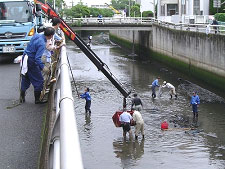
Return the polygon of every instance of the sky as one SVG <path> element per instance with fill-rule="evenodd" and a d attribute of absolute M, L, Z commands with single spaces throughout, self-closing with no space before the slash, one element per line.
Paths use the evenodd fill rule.
<path fill-rule="evenodd" d="M 112 1 L 110 0 L 82 0 L 83 4 L 87 5 L 86 4 L 89 6 L 92 5 L 96 5 L 100 4 L 109 3 Z M 72 1 L 73 1 L 74 5 L 75 5 L 79 2 L 81 1 L 79 0 L 69 0 L 65 0 L 65 1 L 67 5 L 71 5 L 72 3 Z"/>

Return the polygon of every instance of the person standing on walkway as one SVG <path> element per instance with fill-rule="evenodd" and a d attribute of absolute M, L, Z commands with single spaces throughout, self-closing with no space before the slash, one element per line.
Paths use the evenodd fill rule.
<path fill-rule="evenodd" d="M 44 32 L 44 34 L 35 34 L 32 38 L 24 52 L 22 61 L 21 70 L 22 77 L 21 86 L 20 101 L 21 103 L 25 102 L 25 92 L 29 87 L 31 83 L 34 87 L 35 104 L 38 104 L 47 103 L 40 101 L 40 98 L 41 92 L 43 88 L 43 81 L 42 70 L 45 69 L 44 65 L 41 59 L 46 47 L 46 44 L 47 40 L 51 39 L 55 33 L 55 29 L 51 27 L 47 27 Z"/>
<path fill-rule="evenodd" d="M 134 120 L 136 124 L 135 127 L 135 139 L 138 139 L 138 135 L 140 131 L 142 135 L 143 140 L 144 138 L 144 121 L 140 112 L 136 110 L 134 110 L 133 116 L 133 120 Z"/>
<path fill-rule="evenodd" d="M 121 123 L 122 128 L 123 126 L 123 136 L 125 140 L 126 138 L 126 134 L 128 131 L 130 139 L 132 139 L 132 133 L 130 125 L 131 119 L 132 121 L 132 117 L 125 109 L 124 107 L 124 110 L 122 114 L 120 115 L 119 120 Z"/>
<path fill-rule="evenodd" d="M 91 108 L 90 110 L 91 104 L 91 97 L 89 93 L 89 88 L 87 88 L 89 87 L 85 88 L 85 92 L 84 93 L 80 95 L 80 97 L 86 100 L 85 109 L 85 113 L 89 112 L 90 114 L 91 112 Z"/>
<path fill-rule="evenodd" d="M 176 99 L 177 97 L 177 93 L 176 95 L 175 87 L 170 83 L 166 83 L 168 82 L 164 81 L 162 87 L 163 88 L 167 87 L 170 91 L 170 96 L 172 100 L 172 98 L 174 94 Z"/>
<path fill-rule="evenodd" d="M 156 97 L 156 93 L 155 89 L 156 87 L 160 87 L 159 83 L 160 77 L 159 77 L 153 81 L 152 84 L 152 98 L 155 98 Z"/>
<path fill-rule="evenodd" d="M 197 92 L 193 92 L 193 96 L 191 98 L 190 105 L 192 105 L 193 116 L 193 120 L 194 119 L 198 118 L 198 105 L 200 104 L 200 100 L 199 96 L 195 93 Z"/>
<path fill-rule="evenodd" d="M 137 94 L 132 95 L 135 97 L 132 99 L 132 103 L 131 108 L 134 108 L 136 110 L 141 111 L 143 107 L 143 105 L 141 100 L 138 96 L 137 98 Z"/>

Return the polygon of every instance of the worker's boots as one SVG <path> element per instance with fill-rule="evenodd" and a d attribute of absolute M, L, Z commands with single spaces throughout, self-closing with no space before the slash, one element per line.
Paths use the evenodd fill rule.
<path fill-rule="evenodd" d="M 24 103 L 25 101 L 25 91 L 21 91 L 20 94 L 20 103 Z"/>
<path fill-rule="evenodd" d="M 41 101 L 40 99 L 41 91 L 34 91 L 35 100 L 35 104 L 43 104 L 48 102 L 46 101 Z"/>

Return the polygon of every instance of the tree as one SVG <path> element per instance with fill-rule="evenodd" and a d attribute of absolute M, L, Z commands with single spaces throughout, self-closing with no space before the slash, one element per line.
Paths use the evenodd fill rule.
<path fill-rule="evenodd" d="M 123 10 L 127 8 L 128 5 L 129 7 L 129 0 L 111 0 L 111 4 L 115 9 L 119 10 Z M 135 4 L 135 0 L 130 0 L 130 6 L 132 6 L 132 4 Z"/>
<path fill-rule="evenodd" d="M 140 17 L 141 16 L 140 9 L 140 5 L 139 4 L 135 4 L 135 5 L 131 7 L 131 16 L 134 17 Z"/>
<path fill-rule="evenodd" d="M 143 17 L 153 17 L 153 12 L 151 11 L 144 11 L 142 14 Z"/>
<path fill-rule="evenodd" d="M 71 8 L 72 12 L 72 17 L 75 18 L 79 18 L 87 16 L 90 16 L 90 11 L 88 7 L 80 4 L 76 4 L 78 5 L 74 6 Z"/>
<path fill-rule="evenodd" d="M 217 13 L 217 8 L 214 8 L 213 5 L 213 0 L 210 0 L 210 4 L 209 11 L 210 15 L 213 15 Z M 218 9 L 218 13 L 224 13 L 225 11 L 223 10 L 225 5 L 225 4 L 221 6 L 222 7 Z M 225 0 L 221 0 L 221 3 L 225 2 Z"/>

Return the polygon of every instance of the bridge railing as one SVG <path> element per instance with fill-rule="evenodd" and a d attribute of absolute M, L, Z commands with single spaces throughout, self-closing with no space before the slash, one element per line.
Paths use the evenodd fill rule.
<path fill-rule="evenodd" d="M 108 24 L 106 25 L 115 24 L 152 24 L 152 22 L 154 19 L 150 17 L 120 17 L 122 18 L 106 17 L 101 18 L 95 17 L 91 17 L 93 18 L 76 18 L 66 19 L 65 21 L 68 23 L 73 24 L 71 23 L 76 24 L 76 23 L 78 24 L 87 25 L 92 24 L 90 25 L 97 24 L 95 25 L 104 24 Z"/>
<path fill-rule="evenodd" d="M 225 35 L 225 25 L 218 25 L 202 24 L 195 24 L 179 23 L 175 23 L 167 22 L 155 19 L 153 24 L 156 24 L 173 29 L 179 30 L 190 31 L 196 32 L 200 32 L 208 34 L 218 34 Z"/>
<path fill-rule="evenodd" d="M 133 25 L 149 25 L 156 24 L 164 26 L 172 29 L 188 31 L 201 32 L 203 32 L 207 34 L 215 34 L 215 33 L 224 35 L 225 33 L 225 25 L 219 25 L 201 24 L 197 24 L 179 23 L 175 23 L 163 21 L 150 17 L 124 17 L 120 18 L 106 17 L 101 18 L 93 17 L 91 18 L 78 18 L 66 19 L 66 22 L 73 25 L 73 26 L 92 25 L 100 25 L 98 26 L 105 25 L 128 25 L 126 26 Z"/>
<path fill-rule="evenodd" d="M 74 168 L 79 169 L 83 169 L 83 165 L 81 153 L 78 133 L 76 120 L 75 115 L 74 106 L 74 102 L 72 94 L 70 77 L 68 60 L 67 59 L 66 48 L 64 45 L 61 49 L 57 71 L 57 79 L 55 92 L 54 99 L 56 111 L 56 119 L 54 123 L 54 126 L 52 131 L 51 142 L 49 149 L 49 156 L 48 169 L 69 169 Z"/>

